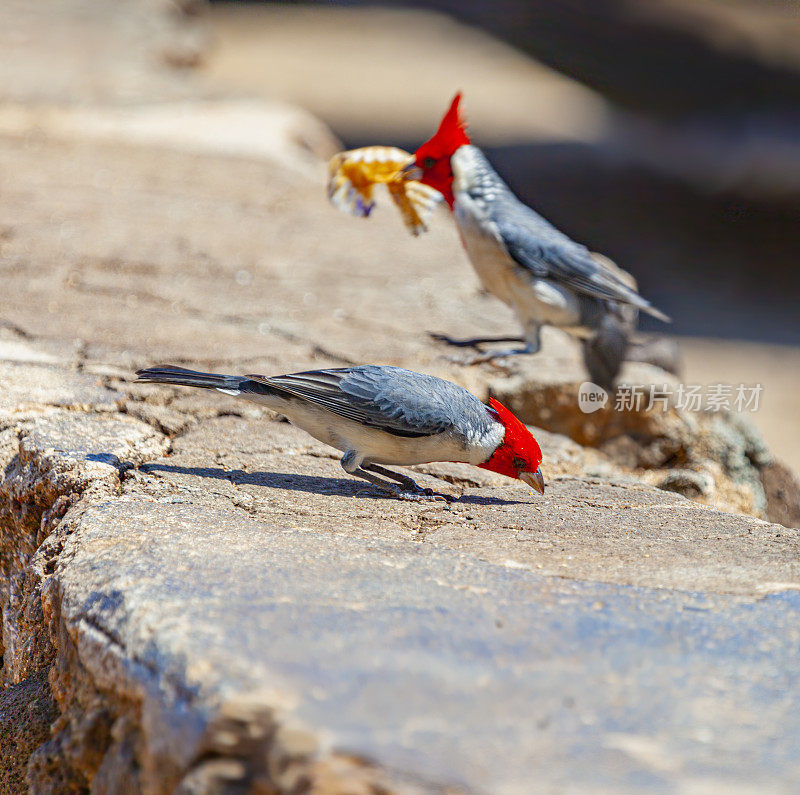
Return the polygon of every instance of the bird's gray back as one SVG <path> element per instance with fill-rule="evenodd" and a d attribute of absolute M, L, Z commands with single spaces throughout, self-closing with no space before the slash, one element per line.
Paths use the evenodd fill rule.
<path fill-rule="evenodd" d="M 489 430 L 494 422 L 487 409 L 476 397 L 461 387 L 440 378 L 390 366 L 364 365 L 353 367 L 304 372 L 262 379 L 270 385 L 307 400 L 348 419 L 401 436 L 423 436 L 451 432 L 462 435 Z"/>
<path fill-rule="evenodd" d="M 521 201 L 517 197 L 497 172 L 480 149 L 472 145 L 462 147 L 457 156 L 459 160 L 459 172 L 464 174 L 461 187 L 470 197 L 476 206 L 483 210 L 488 220 L 493 221 L 503 218 L 512 218 L 525 227 L 538 238 L 544 241 L 566 243 L 579 246 L 567 236 L 561 232 L 535 211 Z"/>
<path fill-rule="evenodd" d="M 473 146 L 464 146 L 457 152 L 460 189 L 469 195 L 472 205 L 482 216 L 487 228 L 492 230 L 513 260 L 538 278 L 550 279 L 566 284 L 576 293 L 590 302 L 621 301 L 653 313 L 648 302 L 606 268 L 601 267 L 587 247 L 575 241 L 559 230 L 533 209 L 519 200 L 494 169 L 480 149 Z"/>

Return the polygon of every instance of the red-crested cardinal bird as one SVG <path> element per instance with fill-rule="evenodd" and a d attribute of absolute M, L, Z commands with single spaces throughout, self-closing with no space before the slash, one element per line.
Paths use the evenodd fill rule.
<path fill-rule="evenodd" d="M 137 371 L 138 381 L 212 389 L 268 406 L 317 439 L 343 452 L 340 464 L 347 473 L 360 477 L 401 499 L 419 500 L 439 496 L 421 488 L 409 477 L 387 469 L 381 465 L 411 465 L 440 461 L 465 462 L 523 481 L 542 494 L 545 484 L 540 469 L 542 451 L 530 431 L 514 414 L 493 398 L 487 406 L 464 388 L 441 379 L 395 367 L 366 365 L 274 376 L 209 374 L 170 366 L 159 366 Z"/>
<path fill-rule="evenodd" d="M 640 309 L 668 323 L 670 319 L 637 293 L 633 279 L 613 263 L 570 239 L 529 207 L 522 203 L 494 170 L 480 149 L 472 145 L 459 111 L 461 95 L 457 94 L 434 135 L 416 150 L 413 161 L 404 170 L 405 175 L 441 192 L 452 211 L 466 252 L 485 289 L 508 305 L 515 313 L 523 328 L 523 338 L 503 337 L 456 340 L 441 334 L 435 337 L 450 344 L 475 347 L 484 342 L 524 341 L 524 348 L 489 352 L 470 358 L 471 363 L 522 353 L 536 353 L 540 347 L 540 330 L 543 325 L 557 326 L 584 342 L 584 358 L 593 381 L 610 389 L 620 368 Z"/>

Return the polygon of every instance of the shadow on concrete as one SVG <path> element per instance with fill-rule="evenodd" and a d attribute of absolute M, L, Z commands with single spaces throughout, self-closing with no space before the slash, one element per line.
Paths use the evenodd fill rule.
<path fill-rule="evenodd" d="M 370 499 L 386 499 L 388 495 L 376 487 L 358 479 L 339 478 L 279 472 L 247 472 L 238 469 L 228 470 L 212 467 L 188 467 L 170 464 L 151 463 L 138 467 L 141 472 L 160 472 L 191 475 L 196 477 L 211 478 L 228 481 L 235 485 L 247 485 L 327 495 L 335 494 Z M 489 496 L 463 495 L 449 501 L 462 504 L 501 505 L 528 504 L 526 501 L 506 500 Z"/>

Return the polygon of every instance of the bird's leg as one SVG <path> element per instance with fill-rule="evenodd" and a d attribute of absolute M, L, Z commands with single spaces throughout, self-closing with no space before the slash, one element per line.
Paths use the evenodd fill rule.
<path fill-rule="evenodd" d="M 356 451 L 350 450 L 345 453 L 341 460 L 341 465 L 347 473 L 365 480 L 378 487 L 398 499 L 412 501 L 441 500 L 447 501 L 443 495 L 430 494 L 423 490 L 410 478 L 372 464 L 362 464 L 360 457 Z M 384 474 L 403 485 L 407 490 L 403 490 L 396 484 L 366 470 L 368 469 L 377 473 Z"/>
<path fill-rule="evenodd" d="M 362 464 L 362 469 L 371 471 L 392 479 L 401 484 L 408 492 L 415 493 L 430 498 L 439 499 L 443 499 L 448 502 L 452 499 L 446 495 L 438 494 L 431 489 L 421 487 L 411 478 L 407 476 L 372 463 L 366 464 Z"/>
<path fill-rule="evenodd" d="M 399 491 L 398 486 L 393 483 L 366 471 L 362 467 L 362 457 L 354 450 L 347 450 L 340 461 L 342 468 L 349 474 L 364 479 L 386 491 L 394 493 Z"/>
<path fill-rule="evenodd" d="M 503 338 L 507 341 L 519 341 L 525 344 L 520 348 L 489 351 L 481 351 L 474 354 L 459 358 L 453 357 L 452 361 L 467 366 L 492 361 L 517 355 L 534 354 L 538 352 L 541 346 L 540 337 L 540 325 L 530 325 L 527 329 L 526 337 Z M 495 341 L 501 341 L 501 337 Z"/>
<path fill-rule="evenodd" d="M 364 479 L 380 488 L 391 496 L 402 500 L 419 502 L 424 501 L 440 501 L 449 502 L 448 498 L 443 495 L 435 493 L 428 489 L 422 489 L 410 478 L 404 479 L 410 484 L 406 486 L 402 481 L 398 481 L 405 486 L 406 490 L 371 473 L 364 468 L 360 467 L 351 473 L 355 476 Z M 392 477 L 399 478 L 396 474 L 392 473 Z M 381 470 L 388 474 L 389 470 Z"/>
<path fill-rule="evenodd" d="M 399 483 L 405 488 L 412 491 L 424 492 L 425 490 L 418 486 L 412 478 L 385 468 L 375 464 L 369 463 L 363 463 L 361 468 L 378 474 L 391 479 Z"/>
<path fill-rule="evenodd" d="M 456 339 L 445 334 L 429 332 L 429 335 L 433 340 L 457 347 L 470 347 L 477 348 L 479 345 L 487 343 L 514 342 L 524 342 L 523 338 L 519 336 L 482 337 L 463 339 Z"/>
<path fill-rule="evenodd" d="M 488 362 L 517 355 L 535 353 L 535 351 L 530 349 L 527 345 L 518 349 L 508 349 L 496 351 L 485 351 L 461 357 L 449 357 L 450 360 L 456 363 L 467 366 Z"/>

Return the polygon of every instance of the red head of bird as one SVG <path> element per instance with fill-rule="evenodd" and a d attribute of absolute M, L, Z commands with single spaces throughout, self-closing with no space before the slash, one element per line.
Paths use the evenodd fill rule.
<path fill-rule="evenodd" d="M 452 187 L 453 175 L 450 158 L 458 148 L 471 143 L 466 131 L 466 124 L 461 116 L 459 106 L 461 95 L 460 91 L 454 97 L 448 110 L 443 117 L 435 134 L 417 149 L 414 155 L 414 164 L 421 172 L 420 181 L 443 194 L 452 210 L 454 199 Z"/>
<path fill-rule="evenodd" d="M 495 399 L 490 399 L 489 404 L 498 419 L 505 427 L 505 436 L 488 461 L 478 466 L 514 478 L 521 479 L 541 493 L 544 491 L 544 481 L 539 468 L 542 460 L 542 452 L 538 443 L 526 426 L 508 409 Z"/>

